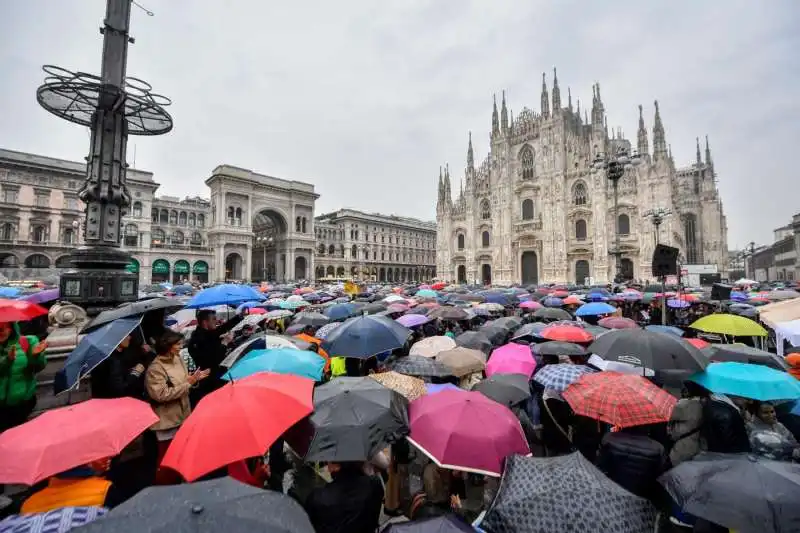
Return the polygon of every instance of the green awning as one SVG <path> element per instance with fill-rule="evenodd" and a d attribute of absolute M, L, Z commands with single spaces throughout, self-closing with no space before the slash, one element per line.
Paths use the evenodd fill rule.
<path fill-rule="evenodd" d="M 130 273 L 138 274 L 140 266 L 139 262 L 135 259 L 131 259 L 127 266 L 126 267 L 126 271 Z"/>
<path fill-rule="evenodd" d="M 193 273 L 198 274 L 204 274 L 208 273 L 208 264 L 204 261 L 198 261 L 194 263 L 193 268 Z"/>
<path fill-rule="evenodd" d="M 152 265 L 152 272 L 156 274 L 168 274 L 170 270 L 170 266 L 168 261 L 161 259 L 157 259 L 159 260 L 154 261 Z"/>
<path fill-rule="evenodd" d="M 190 271 L 190 267 L 188 262 L 184 260 L 177 260 L 174 265 L 173 272 L 179 274 L 188 274 Z"/>

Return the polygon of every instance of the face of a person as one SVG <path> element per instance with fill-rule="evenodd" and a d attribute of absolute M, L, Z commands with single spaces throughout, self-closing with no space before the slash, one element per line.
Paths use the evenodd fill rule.
<path fill-rule="evenodd" d="M 176 343 L 171 346 L 168 352 L 168 354 L 172 356 L 173 357 L 177 357 L 180 355 L 181 347 L 181 343 Z"/>
<path fill-rule="evenodd" d="M 210 315 L 206 320 L 202 321 L 201 326 L 203 328 L 209 330 L 214 329 L 216 326 L 217 320 L 216 315 Z"/>
<path fill-rule="evenodd" d="M 5 322 L 0 322 L 0 344 L 4 343 L 8 340 L 11 335 L 12 331 L 12 324 Z"/>
<path fill-rule="evenodd" d="M 768 424 L 774 424 L 777 420 L 776 412 L 773 406 L 768 404 L 762 404 L 759 408 L 759 418 L 763 421 Z"/>

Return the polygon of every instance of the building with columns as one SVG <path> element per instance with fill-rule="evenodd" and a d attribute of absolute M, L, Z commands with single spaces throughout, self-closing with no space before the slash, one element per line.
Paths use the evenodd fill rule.
<path fill-rule="evenodd" d="M 654 280 L 650 265 L 656 241 L 681 249 L 681 264 L 715 264 L 724 279 L 728 267 L 727 226 L 707 137 L 704 157 L 697 139 L 697 160 L 687 165 L 675 165 L 657 100 L 653 105 L 652 150 L 642 105 L 639 109 L 639 124 L 636 140 L 640 164 L 627 170 L 618 183 L 618 213 L 614 209 L 613 188 L 604 170 L 595 170 L 592 163 L 600 154 L 615 154 L 621 149 L 631 151 L 633 145 L 619 130 L 609 132 L 599 83 L 592 87 L 591 108 L 582 110 L 578 98 L 574 107 L 570 89 L 564 106 L 555 69 L 551 89 L 543 73 L 539 112 L 525 107 L 515 116 L 502 93 L 499 111 L 496 98 L 493 104 L 488 155 L 476 163 L 471 132 L 469 136 L 465 169 L 452 179 L 448 164 L 439 170 L 437 209 L 437 270 L 439 278 L 450 281 L 508 284 L 515 283 L 531 284 L 548 282 L 603 283 L 613 280 L 617 271 L 615 256 L 619 258 L 619 274 L 625 279 Z M 657 236 L 646 212 L 659 207 L 673 211 L 662 223 Z M 619 233 L 619 250 L 614 248 Z"/>

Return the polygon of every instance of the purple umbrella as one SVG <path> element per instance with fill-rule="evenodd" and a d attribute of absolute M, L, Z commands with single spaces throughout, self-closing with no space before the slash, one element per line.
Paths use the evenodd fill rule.
<path fill-rule="evenodd" d="M 421 325 L 429 322 L 433 319 L 421 314 L 407 314 L 409 315 L 404 315 L 396 319 L 397 322 L 406 327 L 409 328 Z"/>
<path fill-rule="evenodd" d="M 60 295 L 58 287 L 55 289 L 51 289 L 43 290 L 33 294 L 28 295 L 20 299 L 22 300 L 37 304 L 49 303 L 58 299 Z"/>
<path fill-rule="evenodd" d="M 681 309 L 690 307 L 690 303 L 684 300 L 675 299 L 671 299 L 667 301 L 667 306 L 671 308 L 676 308 Z"/>
<path fill-rule="evenodd" d="M 429 383 L 425 385 L 427 394 L 434 394 L 448 390 L 453 390 L 463 392 L 467 392 L 451 383 L 437 384 L 433 384 Z"/>

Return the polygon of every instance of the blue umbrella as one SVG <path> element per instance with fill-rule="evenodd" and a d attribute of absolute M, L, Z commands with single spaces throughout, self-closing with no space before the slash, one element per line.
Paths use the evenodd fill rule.
<path fill-rule="evenodd" d="M 417 290 L 416 297 L 431 298 L 437 298 L 439 294 L 435 291 L 430 289 L 423 289 L 418 291 Z"/>
<path fill-rule="evenodd" d="M 172 290 L 173 292 L 179 295 L 187 294 L 193 291 L 194 290 L 192 286 L 188 285 L 177 285 L 179 286 L 175 286 Z"/>
<path fill-rule="evenodd" d="M 542 302 L 544 306 L 551 307 L 560 307 L 563 305 L 563 301 L 561 298 L 553 297 L 545 297 Z"/>
<path fill-rule="evenodd" d="M 333 305 L 325 309 L 323 313 L 333 321 L 342 320 L 349 318 L 355 315 L 357 312 L 356 306 L 350 303 L 342 303 Z"/>
<path fill-rule="evenodd" d="M 427 394 L 434 394 L 448 390 L 453 390 L 463 392 L 467 392 L 464 390 L 451 383 L 437 384 L 426 383 L 425 386 Z"/>
<path fill-rule="evenodd" d="M 668 299 L 667 302 L 667 306 L 671 308 L 682 309 L 690 307 L 691 303 L 687 301 L 680 299 Z"/>
<path fill-rule="evenodd" d="M 0 522 L 0 531 L 4 532 L 29 533 L 65 533 L 70 530 L 85 525 L 106 514 L 108 510 L 102 507 L 63 507 L 43 513 L 35 513 L 9 516 Z"/>
<path fill-rule="evenodd" d="M 581 306 L 577 309 L 575 314 L 578 316 L 598 316 L 613 313 L 617 310 L 615 307 L 609 304 L 602 302 L 591 302 Z"/>
<path fill-rule="evenodd" d="M 657 325 L 648 325 L 645 329 L 649 331 L 653 331 L 658 333 L 662 333 L 676 336 L 683 337 L 685 333 L 685 331 L 678 327 L 665 325 L 655 324 Z"/>
<path fill-rule="evenodd" d="M 403 347 L 412 332 L 395 321 L 383 316 L 375 315 L 363 315 L 348 320 L 328 334 L 322 346 L 325 351 L 332 356 L 339 356 L 359 358 L 367 358 L 388 351 Z"/>
<path fill-rule="evenodd" d="M 711 364 L 702 372 L 692 375 L 689 379 L 702 386 L 712 392 L 717 393 L 742 397 L 762 401 L 800 399 L 800 381 L 790 374 L 760 365 L 735 362 L 720 362 Z"/>
<path fill-rule="evenodd" d="M 141 324 L 142 315 L 131 317 L 121 318 L 108 323 L 89 333 L 82 339 L 78 345 L 69 355 L 63 368 L 57 372 L 54 382 L 54 389 L 56 394 L 73 388 L 81 379 L 90 374 L 92 370 L 108 358 L 125 338 Z"/>
<path fill-rule="evenodd" d="M 609 297 L 608 297 L 601 293 L 591 293 L 587 295 L 585 299 L 591 302 L 605 302 L 609 300 Z"/>
<path fill-rule="evenodd" d="M 251 287 L 246 285 L 222 284 L 203 290 L 192 298 L 186 306 L 188 308 L 200 308 L 221 305 L 239 305 L 246 302 L 257 301 L 262 301 L 266 299 L 262 294 Z"/>
<path fill-rule="evenodd" d="M 13 287 L 0 287 L 0 297 L 5 298 L 13 298 L 17 297 L 20 293 L 20 289 Z"/>
<path fill-rule="evenodd" d="M 315 352 L 290 348 L 273 348 L 271 349 L 259 349 L 251 351 L 233 365 L 231 369 L 223 375 L 223 379 L 230 381 L 243 378 L 259 372 L 272 372 L 282 374 L 290 374 L 315 380 L 320 382 L 325 364 L 325 359 Z"/>

